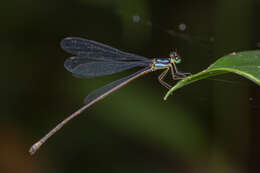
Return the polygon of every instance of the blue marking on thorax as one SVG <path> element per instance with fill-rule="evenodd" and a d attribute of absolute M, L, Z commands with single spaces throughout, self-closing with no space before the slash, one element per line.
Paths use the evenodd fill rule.
<path fill-rule="evenodd" d="M 169 64 L 170 62 L 171 61 L 167 58 L 168 59 L 164 58 L 166 59 L 157 58 L 156 61 L 156 63 L 161 64 Z"/>
<path fill-rule="evenodd" d="M 168 62 L 167 64 L 159 63 L 155 63 L 154 66 L 157 67 L 167 67 L 168 66 Z"/>

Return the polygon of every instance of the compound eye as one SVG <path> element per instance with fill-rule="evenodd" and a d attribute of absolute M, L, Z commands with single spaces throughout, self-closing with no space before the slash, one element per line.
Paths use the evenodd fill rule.
<path fill-rule="evenodd" d="M 175 52 L 171 52 L 171 58 L 173 58 L 173 59 L 176 64 L 181 63 L 181 57 Z"/>
<path fill-rule="evenodd" d="M 173 62 L 177 64 L 180 63 L 181 63 L 181 57 L 176 53 L 178 52 L 172 51 L 174 52 L 170 52 L 170 57 L 173 61 Z"/>
<path fill-rule="evenodd" d="M 175 55 L 174 60 L 176 64 L 181 63 L 181 59 L 176 53 L 176 57 Z"/>

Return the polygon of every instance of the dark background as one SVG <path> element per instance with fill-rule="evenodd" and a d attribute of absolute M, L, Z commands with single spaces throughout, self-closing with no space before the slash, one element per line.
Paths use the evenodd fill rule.
<path fill-rule="evenodd" d="M 260 143 L 259 136 L 260 88 L 253 83 L 233 74 L 219 76 L 213 80 L 203 80 L 176 91 L 166 102 L 162 100 L 167 91 L 157 80 L 158 72 L 146 75 L 130 83 L 90 108 L 68 124 L 52 138 L 33 157 L 28 154 L 29 147 L 64 118 L 82 106 L 84 97 L 93 90 L 112 81 L 133 73 L 136 69 L 109 76 L 90 79 L 75 78 L 63 67 L 63 63 L 70 55 L 61 50 L 59 43 L 64 38 L 70 36 L 78 36 L 101 42 L 126 51 L 153 58 L 158 57 L 167 57 L 170 51 L 176 48 L 184 60 L 178 67 L 180 71 L 195 73 L 201 71 L 220 57 L 232 52 L 260 48 L 259 20 L 260 14 L 260 0 L 179 1 L 161 0 L 81 0 L 74 1 L 28 0 L 1 0 L 0 7 L 1 94 L 0 139 L 0 173 L 31 173 L 46 172 L 50 173 L 113 172 L 132 172 L 167 173 L 172 172 L 193 173 L 198 172 L 235 173 L 260 172 L 259 147 Z M 185 31 L 178 30 L 181 23 L 186 25 Z M 137 22 L 132 21 L 133 16 L 139 16 L 141 20 Z"/>

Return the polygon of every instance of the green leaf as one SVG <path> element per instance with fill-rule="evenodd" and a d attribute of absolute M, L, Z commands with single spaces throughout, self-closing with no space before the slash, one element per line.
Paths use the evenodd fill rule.
<path fill-rule="evenodd" d="M 220 75 L 225 73 L 232 72 L 236 74 L 240 75 L 252 81 L 258 85 L 260 85 L 260 52 L 259 50 L 256 50 L 252 51 L 247 51 L 236 53 L 235 52 L 225 56 L 219 59 L 205 70 L 196 74 L 187 77 L 178 82 L 177 84 L 168 91 L 164 98 L 165 101 L 169 95 L 174 91 L 182 87 L 202 79 L 208 78 L 214 76 Z"/>

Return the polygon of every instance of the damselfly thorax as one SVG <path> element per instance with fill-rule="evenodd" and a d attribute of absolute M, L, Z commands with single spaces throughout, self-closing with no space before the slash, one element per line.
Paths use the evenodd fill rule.
<path fill-rule="evenodd" d="M 185 73 L 179 72 L 176 66 L 176 64 L 181 63 L 181 57 L 177 54 L 178 53 L 173 51 L 173 52 L 170 53 L 169 58 L 157 58 L 153 59 L 151 66 L 151 67 L 153 71 L 157 70 L 161 70 L 165 69 L 158 77 L 159 82 L 168 89 L 170 89 L 172 86 L 166 82 L 165 83 L 164 79 L 170 69 L 171 73 L 171 75 L 173 80 L 178 80 L 182 79 L 188 75 L 190 75 L 190 73 Z"/>

